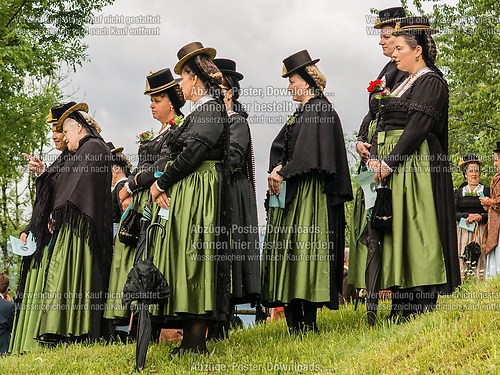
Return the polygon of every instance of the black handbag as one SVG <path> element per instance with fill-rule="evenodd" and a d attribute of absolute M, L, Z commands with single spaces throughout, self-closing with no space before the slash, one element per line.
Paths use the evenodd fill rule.
<path fill-rule="evenodd" d="M 477 267 L 476 266 L 481 254 L 481 247 L 476 241 L 477 233 L 479 225 L 477 222 L 476 225 L 473 236 L 472 241 L 468 244 L 466 246 L 461 257 L 466 264 L 471 268 Z"/>
<path fill-rule="evenodd" d="M 141 213 L 134 209 L 129 209 L 126 217 L 122 222 L 118 235 L 120 242 L 126 245 L 132 246 L 136 246 L 139 238 L 140 230 L 140 221 L 142 217 Z"/>
<path fill-rule="evenodd" d="M 377 195 L 372 211 L 371 220 L 371 224 L 372 228 L 377 230 L 389 232 L 392 231 L 393 214 L 392 211 L 392 191 L 387 187 L 381 187 L 375 190 Z"/>

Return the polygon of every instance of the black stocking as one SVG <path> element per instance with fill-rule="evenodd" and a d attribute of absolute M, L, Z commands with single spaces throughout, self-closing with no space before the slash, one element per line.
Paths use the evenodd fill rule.
<path fill-rule="evenodd" d="M 208 351 L 206 345 L 206 336 L 207 320 L 198 318 L 191 319 L 190 329 L 189 336 L 190 334 L 189 341 L 189 345 L 188 349 L 194 353 L 207 353 Z"/>
<path fill-rule="evenodd" d="M 302 306 L 301 302 L 294 300 L 296 301 L 291 301 L 288 305 L 284 306 L 284 310 L 285 316 L 289 330 L 290 334 L 297 334 L 301 330 L 302 326 L 303 319 Z"/>
<path fill-rule="evenodd" d="M 309 331 L 318 332 L 317 323 L 316 324 L 317 312 L 317 304 L 313 302 L 307 301 L 303 301 L 303 324 L 304 322 L 303 329 L 305 331 Z"/>

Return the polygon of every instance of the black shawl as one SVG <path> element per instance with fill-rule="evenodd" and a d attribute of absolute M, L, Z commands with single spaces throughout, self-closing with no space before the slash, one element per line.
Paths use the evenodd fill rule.
<path fill-rule="evenodd" d="M 309 172 L 318 172 L 324 176 L 325 193 L 331 197 L 330 201 L 333 206 L 353 199 L 347 157 L 342 128 L 339 116 L 328 101 L 320 98 L 313 98 L 295 112 L 296 117 L 293 123 L 285 125 L 275 139 L 271 147 L 270 162 L 270 173 L 277 164 L 284 165 L 279 173 L 287 182 L 286 202 L 285 208 L 296 194 L 297 178 Z"/>
<path fill-rule="evenodd" d="M 43 250 L 49 243 L 52 235 L 48 229 L 50 215 L 54 206 L 54 192 L 56 181 L 64 171 L 64 166 L 71 154 L 66 148 L 47 169 L 44 173 L 37 178 L 35 183 L 36 189 L 36 195 L 31 220 L 28 229 L 33 235 L 38 245 L 34 254 L 35 264 L 39 264 L 43 256 Z"/>
<path fill-rule="evenodd" d="M 54 226 L 54 237 L 52 245 L 56 242 L 57 234 L 64 224 L 69 223 L 81 237 L 88 239 L 91 253 L 94 261 L 104 270 L 109 269 L 112 253 L 112 218 L 111 177 L 112 155 L 104 141 L 93 136 L 87 136 L 81 140 L 78 150 L 69 158 L 65 165 L 65 173 L 61 174 L 56 183 L 54 208 L 52 212 L 52 218 Z M 83 217 L 83 225 L 79 224 Z"/>

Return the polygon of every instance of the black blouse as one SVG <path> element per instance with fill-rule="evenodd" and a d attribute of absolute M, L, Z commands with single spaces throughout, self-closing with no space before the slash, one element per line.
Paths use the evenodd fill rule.
<path fill-rule="evenodd" d="M 359 141 L 372 143 L 370 142 L 373 141 L 368 139 L 368 131 L 370 122 L 375 119 L 379 111 L 380 100 L 374 97 L 379 93 L 375 92 L 369 94 L 369 111 L 363 119 L 359 130 L 357 140 Z M 406 78 L 407 78 L 408 74 L 397 69 L 396 63 L 394 61 L 390 61 L 390 62 L 386 64 L 376 79 L 382 79 L 385 75 L 386 86 L 392 90 L 395 86 Z"/>
<path fill-rule="evenodd" d="M 380 109 L 381 119 L 377 125 L 377 131 L 372 141 L 371 149 L 373 157 L 378 156 L 377 134 L 384 131 L 405 129 L 392 151 L 384 160 L 389 167 L 393 169 L 397 167 L 413 154 L 428 137 L 435 137 L 440 145 L 442 155 L 435 158 L 444 157 L 448 154 L 448 100 L 449 96 L 446 82 L 438 74 L 431 71 L 418 78 L 413 84 L 401 97 L 390 97 L 381 99 Z"/>
<path fill-rule="evenodd" d="M 469 214 L 479 214 L 483 217 L 480 223 L 486 223 L 488 219 L 488 213 L 484 209 L 480 202 L 479 198 L 476 196 L 464 196 L 463 191 L 464 187 L 459 187 L 455 192 L 456 221 L 459 222 L 461 218 L 467 218 Z M 485 186 L 483 191 L 484 197 L 490 197 L 490 188 Z"/>
<path fill-rule="evenodd" d="M 128 178 L 129 189 L 134 192 L 141 189 L 148 189 L 156 180 L 153 174 L 157 171 L 163 171 L 167 162 L 172 159 L 170 148 L 167 141 L 170 133 L 174 131 L 177 126 L 172 125 L 161 134 L 150 141 L 141 144 L 138 151 L 139 161 L 137 167 Z"/>
<path fill-rule="evenodd" d="M 120 190 L 124 187 L 126 180 L 121 180 L 123 181 L 118 182 L 112 192 L 112 201 L 113 219 L 113 223 L 119 223 L 121 218 L 122 212 L 121 206 L 118 194 L 119 194 Z"/>
<path fill-rule="evenodd" d="M 197 169 L 203 161 L 210 160 L 215 160 L 222 161 L 224 156 L 224 143 L 226 140 L 223 135 L 224 131 L 224 127 L 228 120 L 225 107 L 214 100 L 209 100 L 195 109 L 185 118 L 180 128 L 173 132 L 168 142 L 171 152 L 171 157 L 174 161 L 157 181 L 158 185 L 162 190 L 166 190 L 175 183 L 186 177 Z"/>

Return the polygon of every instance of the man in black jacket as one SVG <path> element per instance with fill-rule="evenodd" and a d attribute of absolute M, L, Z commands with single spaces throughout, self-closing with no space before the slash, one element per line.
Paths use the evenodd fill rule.
<path fill-rule="evenodd" d="M 11 300 L 8 294 L 9 290 L 9 280 L 8 276 L 2 273 L 0 276 L 0 356 L 8 351 L 11 334 L 14 318 L 14 304 Z"/>

